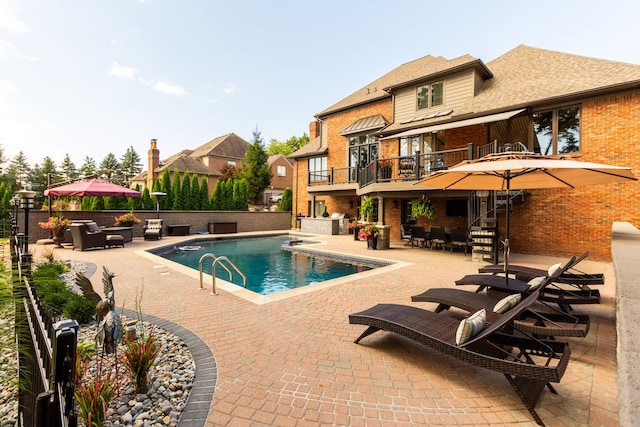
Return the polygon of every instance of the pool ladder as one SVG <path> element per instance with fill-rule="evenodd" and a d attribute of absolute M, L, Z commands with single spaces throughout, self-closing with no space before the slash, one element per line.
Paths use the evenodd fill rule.
<path fill-rule="evenodd" d="M 238 267 L 225 256 L 218 257 L 212 253 L 207 253 L 201 256 L 199 261 L 200 283 L 200 290 L 205 290 L 203 283 L 203 261 L 208 258 L 212 258 L 214 260 L 212 266 L 212 295 L 217 295 L 216 288 L 216 267 L 219 263 L 229 274 L 229 281 L 232 282 L 233 278 L 233 272 L 221 261 L 226 261 L 243 279 L 243 285 L 246 289 L 246 277 L 238 268 Z"/>

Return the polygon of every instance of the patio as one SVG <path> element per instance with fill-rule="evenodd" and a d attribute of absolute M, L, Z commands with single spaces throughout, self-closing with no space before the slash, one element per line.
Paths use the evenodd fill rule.
<path fill-rule="evenodd" d="M 324 250 L 396 260 L 408 264 L 386 272 L 362 273 L 351 280 L 339 280 L 337 284 L 308 292 L 307 288 L 285 299 L 259 300 L 258 304 L 222 290 L 218 296 L 211 296 L 210 284 L 205 281 L 206 291 L 199 291 L 198 273 L 184 268 L 169 268 L 168 263 L 143 252 L 148 248 L 180 242 L 188 238 L 169 236 L 158 242 L 135 239 L 122 250 L 80 252 L 58 248 L 56 258 L 87 261 L 97 264 L 99 270 L 105 265 L 119 276 L 114 280 L 117 306 L 134 309 L 136 294 L 142 294 L 142 312 L 176 323 L 193 332 L 211 349 L 217 366 L 215 390 L 205 425 L 489 425 L 536 425 L 502 375 L 454 360 L 400 337 L 384 333 L 367 338 L 360 346 L 352 343 L 364 328 L 347 323 L 349 314 L 382 302 L 414 305 L 432 309 L 435 305 L 411 302 L 410 297 L 430 287 L 453 287 L 455 280 L 466 274 L 475 273 L 480 265 L 461 253 L 421 250 L 403 246 L 403 242 L 393 242 L 390 250 L 371 251 L 348 235 L 323 236 Z M 618 425 L 618 392 L 616 372 L 615 278 L 613 264 L 585 260 L 579 267 L 586 272 L 605 272 L 606 282 L 601 288 L 602 304 L 577 307 L 575 311 L 591 315 L 591 329 L 586 338 L 570 338 L 572 357 L 562 381 L 554 385 L 560 395 L 544 392 L 535 408 L 547 425 Z M 512 254 L 511 262 L 545 267 L 565 259 Z M 183 414 L 182 422 L 207 405 L 201 402 Z M 201 425 L 202 421 L 191 419 L 189 425 Z M 199 370 L 196 381 L 203 379 Z"/>

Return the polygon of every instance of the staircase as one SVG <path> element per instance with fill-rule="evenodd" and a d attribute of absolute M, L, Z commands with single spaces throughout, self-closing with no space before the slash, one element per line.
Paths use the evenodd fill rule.
<path fill-rule="evenodd" d="M 492 263 L 497 265 L 499 258 L 499 250 L 500 234 L 498 228 L 498 218 L 499 214 L 505 214 L 507 209 L 512 210 L 514 205 L 524 203 L 525 197 L 524 191 L 511 191 L 507 198 L 507 191 L 481 191 L 477 190 L 468 196 L 468 226 L 470 234 L 472 250 L 472 255 L 478 259 Z"/>

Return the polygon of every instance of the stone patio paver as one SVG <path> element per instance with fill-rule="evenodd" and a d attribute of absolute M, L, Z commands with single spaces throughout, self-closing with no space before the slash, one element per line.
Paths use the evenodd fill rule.
<path fill-rule="evenodd" d="M 124 247 L 80 252 L 68 248 L 56 250 L 57 258 L 97 263 L 99 272 L 105 266 L 118 275 L 114 280 L 117 306 L 133 310 L 137 296 L 141 296 L 142 312 L 174 323 L 194 333 L 211 350 L 216 369 L 207 369 L 207 375 L 216 374 L 214 395 L 204 425 L 276 425 L 280 426 L 333 425 L 535 425 L 534 421 L 501 374 L 468 365 L 391 333 L 378 332 L 357 345 L 353 343 L 364 327 L 348 324 L 348 315 L 380 302 L 399 303 L 433 309 L 436 305 L 411 302 L 410 297 L 430 287 L 452 287 L 455 279 L 476 272 L 481 263 L 472 262 L 469 255 L 405 247 L 398 241 L 388 251 L 367 251 L 365 242 L 355 242 L 351 236 L 316 236 L 325 242 L 317 247 L 336 252 L 387 259 L 407 263 L 401 268 L 393 267 L 360 274 L 331 286 L 279 300 L 257 304 L 219 288 L 218 296 L 212 296 L 210 282 L 205 290 L 199 290 L 198 273 L 146 254 L 144 250 L 156 246 L 177 244 L 190 238 L 169 236 L 157 242 L 135 239 Z M 560 394 L 543 393 L 536 408 L 546 425 L 617 425 L 615 309 L 615 280 L 612 264 L 587 260 L 580 265 L 582 271 L 605 272 L 606 284 L 601 288 L 602 304 L 576 307 L 577 311 L 591 315 L 591 330 L 586 338 L 570 338 L 572 357 L 562 381 L 554 385 Z M 565 259 L 514 254 L 511 261 L 545 267 Z M 100 293 L 99 276 L 93 276 L 94 287 Z M 198 421 L 191 420 L 184 425 L 198 425 Z M 198 365 L 197 382 L 202 373 Z"/>

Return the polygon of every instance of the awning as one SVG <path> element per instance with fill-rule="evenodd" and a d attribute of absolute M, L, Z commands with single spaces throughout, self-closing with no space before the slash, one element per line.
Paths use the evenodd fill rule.
<path fill-rule="evenodd" d="M 520 109 L 511 111 L 489 115 L 468 119 L 424 127 L 420 128 L 412 129 L 392 135 L 381 138 L 383 140 L 430 133 L 438 131 L 474 125 L 494 122 L 508 119 L 526 110 L 524 109 Z"/>
<path fill-rule="evenodd" d="M 356 121 L 341 131 L 339 134 L 343 136 L 356 133 L 361 133 L 365 131 L 376 129 L 380 129 L 384 127 L 388 124 L 382 115 L 378 114 L 376 115 L 363 118 Z"/>

